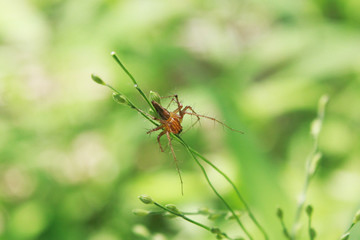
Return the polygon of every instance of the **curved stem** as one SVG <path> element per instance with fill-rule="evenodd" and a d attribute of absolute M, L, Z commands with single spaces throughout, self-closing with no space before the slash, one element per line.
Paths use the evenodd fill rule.
<path fill-rule="evenodd" d="M 190 148 L 190 150 L 208 164 L 220 174 L 225 178 L 232 187 L 236 193 L 238 197 L 241 201 L 249 215 L 252 220 L 262 233 L 263 234 L 265 239 L 269 239 L 267 234 L 264 229 L 257 220 L 251 210 L 249 206 L 246 202 L 244 198 L 236 186 L 230 178 L 222 171 L 212 163 L 196 151 L 194 149 Z"/>
<path fill-rule="evenodd" d="M 112 56 L 118 64 L 124 71 L 127 74 L 134 84 L 134 86 L 140 94 L 148 104 L 153 111 L 156 112 L 155 108 L 153 106 L 150 101 L 144 93 L 139 86 L 137 82 L 133 76 L 127 69 L 117 56 L 115 52 L 112 52 L 111 54 Z"/>
<path fill-rule="evenodd" d="M 312 178 L 316 170 L 316 166 L 314 162 L 316 158 L 316 154 L 318 153 L 319 144 L 319 137 L 321 130 L 322 124 L 324 120 L 325 112 L 325 108 L 329 98 L 326 94 L 320 98 L 318 106 L 318 111 L 317 116 L 313 123 L 311 127 L 311 133 L 313 137 L 314 141 L 313 147 L 306 161 L 306 173 L 305 180 L 302 192 L 297 207 L 293 224 L 292 228 L 291 239 L 294 240 L 296 239 L 296 235 L 297 227 L 300 221 L 301 214 L 305 204 L 307 195 L 307 191 L 309 187 Z"/>
<path fill-rule="evenodd" d="M 170 213 L 180 217 L 187 221 L 192 223 L 209 231 L 211 231 L 211 227 L 209 227 L 196 221 L 189 218 L 182 214 L 171 210 L 167 208 L 156 202 L 153 202 L 153 204 L 162 209 L 165 211 L 170 212 Z"/>
<path fill-rule="evenodd" d="M 252 237 L 240 220 L 232 208 L 218 192 L 211 182 L 207 174 L 205 169 L 199 161 L 196 156 L 192 149 L 178 136 L 176 136 L 176 138 L 185 147 L 196 162 L 205 176 L 206 180 L 213 191 L 217 196 L 229 210 L 233 215 L 239 225 L 244 232 L 248 237 L 248 238 L 252 240 L 253 239 Z"/>

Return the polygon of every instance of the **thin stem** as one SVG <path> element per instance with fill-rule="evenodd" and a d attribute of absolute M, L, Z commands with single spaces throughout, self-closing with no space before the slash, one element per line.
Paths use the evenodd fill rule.
<path fill-rule="evenodd" d="M 171 213 L 184 219 L 187 221 L 192 223 L 209 231 L 211 231 L 211 227 L 209 227 L 196 221 L 189 218 L 182 214 L 171 210 L 154 201 L 153 203 L 158 207 L 166 211 Z"/>
<path fill-rule="evenodd" d="M 189 147 L 192 152 L 197 156 L 199 157 L 208 164 L 215 170 L 225 178 L 232 187 L 236 193 L 238 197 L 241 201 L 249 215 L 252 220 L 262 233 L 263 234 L 265 239 L 269 239 L 267 234 L 264 229 L 257 220 L 254 215 L 250 209 L 249 205 L 248 205 L 238 189 L 231 179 L 222 171 L 212 163 L 195 150 L 190 147 Z"/>
<path fill-rule="evenodd" d="M 284 221 L 284 214 L 282 209 L 280 208 L 278 208 L 276 214 L 278 218 L 280 221 L 282 227 L 282 231 L 284 235 L 287 239 L 291 240 L 291 237 Z"/>
<path fill-rule="evenodd" d="M 118 64 L 124 71 L 127 74 L 134 84 L 134 86 L 140 94 L 145 100 L 153 111 L 156 112 L 155 108 L 153 106 L 150 101 L 144 93 L 139 86 L 137 82 L 133 76 L 127 69 L 117 56 L 115 52 L 112 52 L 111 54 L 112 56 Z"/>
<path fill-rule="evenodd" d="M 187 217 L 184 213 L 180 212 L 172 211 L 171 209 L 167 208 L 164 206 L 154 201 L 153 204 L 162 209 L 172 214 L 182 218 L 187 221 L 200 227 L 214 234 L 213 229 L 214 228 L 212 228 L 194 220 Z M 231 238 L 225 233 L 221 232 L 220 234 L 226 238 L 231 240 L 233 238 Z"/>
<path fill-rule="evenodd" d="M 286 226 L 283 219 L 280 219 L 281 225 L 283 229 L 283 233 L 286 238 L 290 240 L 291 238 Z"/>
<path fill-rule="evenodd" d="M 349 227 L 341 237 L 340 240 L 347 240 L 349 238 L 350 232 L 355 225 L 359 222 L 360 222 L 360 209 L 355 215 L 353 220 L 350 226 Z"/>
<path fill-rule="evenodd" d="M 314 165 L 314 159 L 316 162 L 316 156 L 318 152 L 318 147 L 319 137 L 321 129 L 325 114 L 325 108 L 328 101 L 328 96 L 324 95 L 319 99 L 318 113 L 317 117 L 313 122 L 311 129 L 311 133 L 314 139 L 314 142 L 312 150 L 307 158 L 306 163 L 306 173 L 305 180 L 301 196 L 297 206 L 294 221 L 292 228 L 292 232 L 291 239 L 294 240 L 296 239 L 296 235 L 297 227 L 299 223 L 301 215 L 304 205 L 306 201 L 307 193 L 311 180 L 314 175 L 316 168 Z"/>
<path fill-rule="evenodd" d="M 145 112 L 144 112 L 135 105 L 127 98 L 126 97 L 127 103 L 128 101 L 129 106 L 137 111 L 143 116 L 155 125 L 158 126 L 160 125 L 154 121 L 148 116 L 147 116 Z M 117 93 L 123 96 L 126 96 L 124 95 L 120 92 L 114 88 L 110 85 L 105 83 L 105 87 L 106 86 Z"/>
<path fill-rule="evenodd" d="M 310 240 L 314 240 L 314 236 L 312 227 L 311 226 L 312 219 L 310 215 L 308 218 L 308 232 Z"/>
<path fill-rule="evenodd" d="M 196 162 L 199 166 L 203 173 L 209 185 L 217 196 L 220 199 L 233 215 L 236 220 L 242 229 L 250 239 L 253 239 L 249 233 L 245 228 L 241 222 L 239 218 L 229 204 L 225 200 L 217 191 L 211 182 L 207 174 L 205 169 L 202 165 L 197 158 L 198 157 L 200 158 L 208 164 L 224 177 L 231 185 L 235 191 L 237 195 L 245 207 L 250 217 L 263 234 L 265 239 L 267 240 L 268 236 L 262 227 L 256 219 L 249 207 L 235 185 L 226 174 L 219 169 L 213 164 L 200 154 L 189 146 L 176 134 L 170 134 L 185 147 Z M 130 78 L 134 84 L 134 86 L 145 100 L 154 112 L 156 112 L 154 107 L 138 85 L 137 81 L 135 79 L 122 63 L 118 57 L 117 57 L 115 52 L 110 53 L 114 59 Z M 129 102 L 131 107 L 135 109 L 139 112 L 146 118 L 157 126 L 159 125 L 156 123 L 139 109 Z M 112 89 L 119 93 L 119 92 L 109 86 Z"/>
<path fill-rule="evenodd" d="M 196 162 L 198 164 L 206 179 L 206 180 L 213 191 L 217 196 L 223 203 L 233 215 L 239 225 L 244 232 L 249 238 L 249 239 L 253 239 L 249 232 L 246 229 L 232 208 L 218 192 L 211 182 L 207 174 L 205 169 L 199 161 L 196 156 L 192 149 L 178 136 L 176 136 L 176 138 L 185 147 Z"/>

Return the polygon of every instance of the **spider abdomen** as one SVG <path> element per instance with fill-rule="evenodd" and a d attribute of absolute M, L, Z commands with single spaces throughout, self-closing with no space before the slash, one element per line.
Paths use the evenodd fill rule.
<path fill-rule="evenodd" d="M 182 128 L 179 118 L 178 118 L 171 117 L 166 120 L 167 124 L 166 128 L 168 129 L 166 130 L 172 133 L 177 134 L 181 133 L 182 129 Z"/>

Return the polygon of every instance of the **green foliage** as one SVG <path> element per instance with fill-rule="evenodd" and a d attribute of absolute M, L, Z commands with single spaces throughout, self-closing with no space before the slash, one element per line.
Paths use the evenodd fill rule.
<path fill-rule="evenodd" d="M 181 135 L 187 143 L 229 175 L 265 228 L 272 239 L 283 239 L 284 235 L 274 213 L 277 205 L 282 207 L 286 225 L 291 227 L 294 217 L 294 199 L 301 190 L 304 176 L 304 161 L 311 146 L 309 126 L 316 115 L 316 103 L 325 92 L 331 97 L 319 139 L 320 161 L 313 160 L 310 169 L 316 170 L 307 197 L 314 209 L 313 221 L 318 239 L 333 239 L 343 234 L 359 207 L 360 196 L 356 192 L 359 175 L 360 67 L 359 1 L 238 1 L 54 1 L 32 0 L 28 1 L 0 1 L 0 239 L 8 240 L 29 239 L 87 239 L 91 240 L 152 239 L 210 239 L 214 234 L 194 227 L 191 232 L 184 230 L 188 225 L 151 215 L 141 218 L 133 215 L 130 210 L 138 208 L 137 196 L 147 193 L 159 202 L 174 203 L 180 210 L 196 212 L 199 206 L 225 211 L 220 202 L 209 190 L 198 168 L 181 145 L 175 142 L 174 147 L 184 179 L 184 197 L 180 195 L 178 178 L 170 155 L 161 153 L 156 142 L 156 135 L 146 136 L 145 132 L 154 126 L 129 108 L 114 103 L 108 91 L 89 81 L 89 73 L 97 72 L 142 109 L 147 109 L 122 71 L 115 67 L 107 52 L 116 50 L 147 93 L 152 89 L 162 95 L 178 94 L 183 104 L 192 106 L 199 113 L 213 116 L 231 126 L 244 131 L 245 135 L 235 134 L 205 120 Z M 245 209 L 233 190 L 210 170 L 209 176 L 230 205 Z M 230 233 L 237 231 L 236 225 L 225 218 L 218 218 L 213 224 Z M 358 222 L 343 239 L 359 239 Z M 297 239 L 309 239 L 306 223 L 297 230 L 303 233 Z M 254 229 L 248 214 L 242 214 L 241 220 Z M 191 126 L 191 119 L 184 119 L 184 126 Z M 260 232 L 254 235 L 255 240 L 263 238 Z"/>

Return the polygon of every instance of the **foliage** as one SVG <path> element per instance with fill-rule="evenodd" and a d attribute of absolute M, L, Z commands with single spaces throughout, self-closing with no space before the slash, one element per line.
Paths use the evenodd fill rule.
<path fill-rule="evenodd" d="M 285 238 L 274 210 L 281 205 L 285 225 L 291 226 L 296 208 L 296 197 L 303 185 L 305 160 L 311 145 L 308 128 L 316 113 L 316 102 L 326 92 L 331 98 L 319 140 L 322 157 L 307 194 L 307 203 L 313 207 L 311 225 L 316 231 L 316 239 L 333 239 L 341 236 L 350 226 L 350 239 L 360 239 L 360 229 L 351 219 L 359 207 L 359 144 L 360 60 L 359 1 L 349 0 L 295 2 L 291 1 L 157 1 L 127 0 L 54 1 L 32 0 L 28 1 L 0 1 L 0 239 L 87 239 L 91 240 L 150 239 L 209 239 L 212 234 L 177 220 L 165 220 L 157 214 L 142 218 L 132 215 L 131 210 L 139 207 L 136 197 L 145 193 L 162 203 L 172 203 L 185 212 L 196 212 L 199 206 L 223 210 L 221 203 L 209 190 L 195 164 L 179 143 L 174 146 L 184 177 L 185 196 L 181 197 L 171 155 L 160 153 L 154 135 L 149 137 L 144 133 L 153 126 L 128 108 L 114 104 L 107 91 L 88 81 L 89 73 L 96 71 L 143 109 L 148 108 L 108 56 L 108 52 L 116 50 L 142 85 L 144 92 L 153 90 L 165 95 L 177 93 L 186 105 L 191 105 L 200 113 L 210 115 L 244 131 L 246 135 L 236 135 L 206 121 L 180 136 L 192 147 L 229 175 L 241 192 L 273 240 Z M 232 205 L 241 206 L 231 188 L 211 170 L 206 167 L 214 184 Z M 217 218 L 214 223 L 233 236 L 237 229 L 234 223 Z M 301 222 L 299 239 L 309 239 L 307 219 L 304 214 Z M 214 221 L 195 215 L 194 220 Z M 245 213 L 244 223 L 251 222 Z"/>

